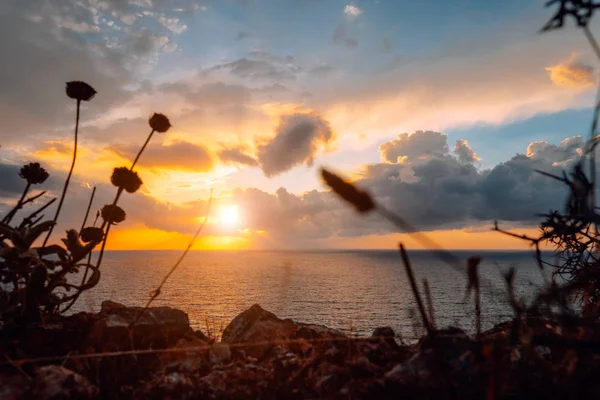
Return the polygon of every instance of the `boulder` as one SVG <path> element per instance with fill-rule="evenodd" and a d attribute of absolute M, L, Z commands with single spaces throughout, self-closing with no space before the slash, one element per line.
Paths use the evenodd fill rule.
<path fill-rule="evenodd" d="M 262 359 L 276 344 L 283 345 L 287 347 L 291 345 L 290 341 L 296 342 L 301 339 L 308 341 L 326 338 L 345 338 L 344 334 L 339 331 L 320 325 L 297 323 L 290 319 L 281 319 L 272 313 L 255 304 L 234 318 L 222 333 L 222 343 L 235 344 L 248 343 L 244 347 L 245 355 Z"/>
<path fill-rule="evenodd" d="M 140 318 L 141 307 L 130 307 L 111 301 L 103 301 L 99 315 L 100 318 L 95 321 L 87 340 L 87 344 L 101 351 L 112 350 L 162 348 L 173 346 L 183 339 L 196 339 L 200 336 L 189 326 L 189 318 L 185 312 L 169 307 L 158 307 L 146 309 Z M 134 325 L 130 328 L 134 321 Z"/>
<path fill-rule="evenodd" d="M 69 399 L 73 398 L 82 399 L 93 399 L 98 397 L 99 393 L 98 388 L 90 383 L 88 379 L 66 368 L 56 365 L 49 365 L 37 369 L 34 380 L 34 398 L 39 399 Z"/>

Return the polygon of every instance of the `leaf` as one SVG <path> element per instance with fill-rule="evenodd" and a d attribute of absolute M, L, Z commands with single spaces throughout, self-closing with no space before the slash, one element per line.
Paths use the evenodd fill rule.
<path fill-rule="evenodd" d="M 373 210 L 375 205 L 370 195 L 366 192 L 359 190 L 352 184 L 344 180 L 338 176 L 322 168 L 321 173 L 326 184 L 337 194 L 343 199 L 351 204 L 356 208 L 358 212 L 363 213 Z"/>
<path fill-rule="evenodd" d="M 41 257 L 48 255 L 56 255 L 63 261 L 68 259 L 68 254 L 66 250 L 62 247 L 58 245 L 48 245 L 50 246 L 34 248 L 40 256 Z"/>
<path fill-rule="evenodd" d="M 51 229 L 55 225 L 55 221 L 45 221 L 31 228 L 25 228 L 23 231 L 23 237 L 27 247 L 28 249 L 38 237 L 45 232 Z"/>
<path fill-rule="evenodd" d="M 95 246 L 98 242 L 93 241 L 83 245 L 79 239 L 79 235 L 77 231 L 72 229 L 67 232 L 67 238 L 62 240 L 65 244 L 71 255 L 72 263 L 76 263 L 85 257 Z"/>

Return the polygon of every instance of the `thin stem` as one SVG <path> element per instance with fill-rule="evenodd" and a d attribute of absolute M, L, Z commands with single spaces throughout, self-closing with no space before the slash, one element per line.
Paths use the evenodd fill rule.
<path fill-rule="evenodd" d="M 429 315 L 429 320 L 432 328 L 435 329 L 436 325 L 435 320 L 435 316 L 432 298 L 429 285 L 427 279 L 423 279 L 424 293 L 425 291 L 425 298 L 427 302 L 428 313 Z"/>
<path fill-rule="evenodd" d="M 39 209 L 34 212 L 27 217 L 23 219 L 23 220 L 19 227 L 20 228 L 24 227 L 32 222 L 36 216 L 42 212 L 56 201 L 56 198 L 53 198 L 47 203 Z"/>
<path fill-rule="evenodd" d="M 433 332 L 425 311 L 422 300 L 420 296 L 411 265 L 406 251 L 402 243 L 399 244 L 399 249 L 401 257 L 402 258 L 412 291 L 414 295 L 422 320 L 423 324 L 427 331 L 430 336 L 431 336 Z"/>
<path fill-rule="evenodd" d="M 106 233 L 105 233 L 100 253 L 98 259 L 97 264 L 98 269 L 102 260 L 108 236 L 110 228 L 110 224 L 107 223 L 107 219 L 102 224 L 101 228 L 103 231 L 106 227 Z M 141 155 L 147 146 L 153 135 L 155 131 L 153 128 L 150 133 L 142 147 L 136 156 L 129 171 L 133 171 L 133 169 L 137 163 Z M 109 215 L 108 220 L 110 220 L 114 211 L 116 205 L 123 191 L 123 188 L 119 188 L 112 204 L 111 215 Z"/>
<path fill-rule="evenodd" d="M 15 206 L 5 217 L 2 221 L 3 222 L 7 224 L 9 224 L 12 219 L 16 213 L 22 206 L 24 202 L 25 197 L 30 189 L 31 183 L 28 182 L 19 200 Z"/>
<path fill-rule="evenodd" d="M 78 130 L 80 115 L 80 108 L 81 100 L 77 99 L 77 103 L 76 116 L 76 120 L 74 138 L 74 145 L 73 156 L 71 165 L 70 170 L 64 185 L 62 193 L 53 221 L 56 223 L 61 211 L 62 207 L 66 194 L 74 168 L 76 160 L 77 155 L 78 139 Z M 45 247 L 53 231 L 53 229 L 56 224 L 54 224 L 49 230 L 43 243 L 42 247 Z"/>
<path fill-rule="evenodd" d="M 203 221 L 181 256 L 167 274 L 162 280 L 158 287 L 153 293 L 151 297 L 145 306 L 140 312 L 134 321 L 129 325 L 130 330 L 139 320 L 143 315 L 145 311 L 149 308 L 154 299 L 160 295 L 163 286 L 171 275 L 173 274 L 187 254 L 206 224 L 208 218 L 213 197 L 212 194 L 212 188 L 211 190 L 209 199 L 207 205 L 206 215 L 204 217 Z"/>
<path fill-rule="evenodd" d="M 481 335 L 481 309 L 480 288 L 478 284 L 475 288 L 475 301 L 476 323 L 476 329 L 477 337 L 478 339 Z"/>
<path fill-rule="evenodd" d="M 96 265 L 97 268 L 101 268 L 100 267 L 102 261 L 109 232 L 112 224 L 108 224 L 106 227 L 106 232 L 105 232 L 101 248 Z"/>
<path fill-rule="evenodd" d="M 422 245 L 428 248 L 439 258 L 460 272 L 464 272 L 460 259 L 446 250 L 440 245 L 422 233 L 415 227 L 399 216 L 389 211 L 381 205 L 377 205 L 376 209 L 378 213 L 403 230 L 412 235 L 413 238 Z"/>
<path fill-rule="evenodd" d="M 85 227 L 93 201 L 95 194 L 96 190 L 96 186 L 94 186 L 88 205 L 83 222 L 81 228 L 79 232 L 81 233 Z"/>
<path fill-rule="evenodd" d="M 154 129 L 153 129 L 146 140 L 144 144 L 138 153 L 130 169 L 132 171 L 135 166 L 137 163 L 141 155 L 145 149 L 153 135 L 155 131 Z"/>
<path fill-rule="evenodd" d="M 86 224 L 96 191 L 96 186 L 94 186 L 88 205 L 81 229 L 79 233 L 81 234 Z M 90 251 L 88 255 L 88 260 L 80 286 L 81 288 L 85 284 L 90 268 L 89 266 L 91 262 L 92 251 Z M 64 313 L 70 309 L 76 302 L 83 291 L 79 290 L 71 301 L 60 313 Z"/>

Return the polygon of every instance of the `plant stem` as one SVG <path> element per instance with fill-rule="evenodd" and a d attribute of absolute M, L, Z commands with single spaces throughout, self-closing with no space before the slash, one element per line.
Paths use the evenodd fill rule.
<path fill-rule="evenodd" d="M 427 279 L 423 279 L 423 284 L 424 288 L 425 296 L 427 303 L 429 318 L 430 323 L 432 328 L 435 329 L 436 327 L 434 309 L 432 298 L 429 285 Z"/>
<path fill-rule="evenodd" d="M 84 219 L 82 223 L 81 229 L 79 232 L 80 236 L 84 228 L 88 218 L 90 210 L 92 205 L 96 190 L 96 186 L 94 186 L 88 205 Z M 90 266 L 92 251 L 90 251 L 88 255 L 88 260 L 80 286 L 81 287 L 84 285 L 88 275 L 90 269 L 89 264 Z M 71 301 L 60 313 L 64 313 L 70 309 L 78 299 L 82 292 L 80 289 L 75 295 L 75 296 Z"/>
<path fill-rule="evenodd" d="M 73 156 L 71 165 L 70 170 L 64 185 L 62 193 L 53 221 L 56 223 L 60 213 L 66 194 L 75 164 L 77 155 L 78 139 L 78 130 L 80 115 L 80 108 L 81 100 L 77 100 L 76 119 L 74 138 L 74 145 Z M 49 230 L 43 243 L 42 247 L 45 247 L 53 231 L 55 224 Z"/>
<path fill-rule="evenodd" d="M 478 339 L 481 335 L 481 311 L 480 294 L 480 290 L 479 286 L 475 286 L 475 301 L 476 323 L 476 329 L 477 337 Z"/>
<path fill-rule="evenodd" d="M 19 200 L 15 206 L 5 217 L 2 221 L 3 222 L 7 224 L 9 224 L 12 219 L 18 210 L 22 207 L 25 197 L 30 189 L 31 183 L 28 182 Z"/>
<path fill-rule="evenodd" d="M 155 131 L 154 129 L 153 129 L 146 140 L 144 144 L 138 153 L 130 169 L 132 172 L 133 170 L 133 169 L 137 163 L 141 155 L 145 149 L 153 135 Z"/>
<path fill-rule="evenodd" d="M 37 215 L 39 214 L 56 201 L 56 198 L 53 198 L 47 203 L 43 206 L 31 214 L 27 217 L 23 219 L 22 223 L 20 224 L 19 228 L 22 228 L 28 225 L 28 224 L 35 225 L 33 222 Z"/>
<path fill-rule="evenodd" d="M 81 235 L 81 232 L 85 227 L 93 201 L 95 194 L 96 190 L 96 186 L 94 186 L 88 205 L 83 222 L 81 228 L 79 232 Z"/>
<path fill-rule="evenodd" d="M 99 268 L 103 257 L 108 236 L 110 229 L 110 224 L 105 220 L 100 228 L 104 230 L 106 227 L 106 232 L 104 236 L 96 267 Z M 137 163 L 141 155 L 147 146 L 153 135 L 155 131 L 153 128 L 150 133 L 145 142 L 136 156 L 129 171 L 133 171 L 133 169 Z M 113 211 L 123 191 L 123 188 L 119 188 L 112 204 L 111 215 Z M 110 214 L 108 220 L 110 220 L 111 216 Z"/>
<path fill-rule="evenodd" d="M 212 195 L 212 188 L 210 194 L 209 201 L 208 199 L 206 214 L 201 225 L 200 225 L 192 239 L 183 253 L 161 282 L 158 287 L 153 293 L 151 297 L 145 306 L 140 312 L 134 321 L 128 326 L 130 330 L 139 320 L 143 315 L 144 312 L 148 309 L 155 298 L 159 296 L 162 288 L 168 279 L 174 272 L 178 267 L 193 245 L 195 241 L 203 229 L 208 219 L 209 214 L 213 196 Z"/>
<path fill-rule="evenodd" d="M 409 259 L 406 251 L 402 243 L 399 244 L 399 249 L 401 257 L 402 258 L 412 291 L 414 295 L 422 320 L 423 324 L 427 331 L 430 336 L 433 334 L 433 331 L 427 317 L 422 300 L 420 296 Z"/>

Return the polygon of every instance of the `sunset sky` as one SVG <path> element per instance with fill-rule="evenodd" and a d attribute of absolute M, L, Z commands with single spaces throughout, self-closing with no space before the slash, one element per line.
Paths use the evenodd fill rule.
<path fill-rule="evenodd" d="M 538 31 L 553 13 L 541 1 L 427 0 L 80 0 L 33 1 L 9 0 L 0 2 L 0 175 L 0 210 L 4 213 L 18 200 L 25 183 L 17 174 L 22 163 L 39 161 L 52 176 L 41 188 L 58 197 L 71 161 L 76 103 L 65 95 L 65 81 L 83 80 L 99 91 L 95 98 L 83 104 L 78 159 L 66 203 L 53 237 L 56 242 L 69 227 L 79 229 L 93 185 L 98 186 L 94 210 L 111 201 L 116 190 L 108 180 L 114 167 L 129 166 L 149 132 L 148 118 L 154 111 L 168 115 L 174 128 L 154 137 L 136 169 L 145 183 L 138 193 L 124 195 L 121 204 L 128 218 L 114 229 L 108 242 L 111 249 L 184 248 L 206 213 L 210 188 L 215 196 L 206 229 L 195 249 L 390 248 L 399 240 L 419 246 L 376 216 L 360 216 L 329 192 L 319 178 L 319 167 L 325 166 L 355 180 L 357 184 L 448 248 L 527 248 L 526 244 L 490 231 L 494 219 L 523 232 L 533 232 L 540 219 L 534 214 L 564 207 L 566 191 L 532 169 L 558 172 L 574 163 L 589 132 L 598 66 L 583 33 L 574 26 L 541 35 Z"/>

